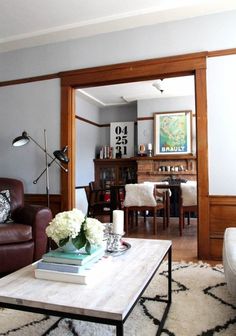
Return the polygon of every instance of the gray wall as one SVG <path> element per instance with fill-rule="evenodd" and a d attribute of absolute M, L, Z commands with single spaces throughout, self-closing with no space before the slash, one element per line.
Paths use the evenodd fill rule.
<path fill-rule="evenodd" d="M 76 186 L 83 186 L 94 180 L 94 169 L 93 160 L 95 157 L 96 147 L 100 145 L 100 133 L 98 127 L 78 119 L 76 119 L 76 165 L 75 169 L 76 175 L 75 182 L 76 180 Z M 87 101 L 77 92 L 76 101 L 76 115 L 84 118 L 99 124 L 99 108 Z M 80 209 L 85 213 L 87 212 L 87 201 L 85 191 L 84 189 L 76 189 L 76 207 Z"/>
<path fill-rule="evenodd" d="M 137 105 L 135 102 L 134 104 L 115 106 L 100 108 L 100 124 L 109 124 L 112 122 L 137 121 Z M 101 145 L 110 145 L 110 127 L 102 127 L 100 131 L 100 135 Z M 136 140 L 136 135 L 135 138 Z"/>
<path fill-rule="evenodd" d="M 77 138 L 76 147 L 76 186 L 87 185 L 89 182 L 94 180 L 94 173 L 93 160 L 95 157 L 97 147 L 100 146 L 100 132 L 99 127 L 80 120 L 76 118 L 76 140 Z M 97 123 L 99 123 L 99 108 L 83 99 L 80 95 L 77 95 L 76 104 L 76 115 Z"/>
<path fill-rule="evenodd" d="M 0 54 L 0 81 L 46 74 L 61 71 L 130 61 L 168 56 L 208 50 L 235 48 L 236 44 L 236 11 L 200 17 L 168 23 L 164 23 L 151 26 L 95 36 L 61 43 L 5 53 Z M 59 145 L 60 137 L 60 115 L 59 80 L 53 80 L 36 83 L 0 88 L 0 117 L 1 151 L 0 172 L 2 176 L 13 176 L 23 178 L 28 192 L 41 192 L 43 187 L 31 185 L 32 178 L 40 172 L 42 162 L 38 161 L 39 155 L 26 155 L 23 148 L 11 155 L 9 144 L 12 138 L 19 133 L 27 126 L 27 131 L 33 133 L 39 140 L 44 128 L 48 128 L 50 136 L 49 143 L 54 148 Z M 54 167 L 52 179 L 56 181 L 50 184 L 55 193 L 59 188 L 59 171 Z M 222 128 L 222 138 L 229 130 Z M 218 84 L 212 81 L 212 88 Z M 224 111 L 226 119 L 228 111 Z M 232 142 L 229 146 L 235 146 Z M 224 100 L 224 96 L 219 96 Z M 213 145 L 217 146 L 217 142 Z M 218 164 L 217 160 L 214 164 Z"/>
<path fill-rule="evenodd" d="M 236 116 L 236 100 L 235 96 L 236 82 L 236 55 L 230 55 L 222 57 L 210 58 L 207 63 L 208 69 L 207 79 L 208 97 L 208 137 L 209 159 L 209 191 L 211 195 L 236 195 L 236 138 L 235 134 Z"/>
<path fill-rule="evenodd" d="M 60 140 L 59 136 L 60 130 L 60 84 L 59 80 L 51 80 L 49 81 L 44 81 L 5 87 L 0 88 L 0 176 L 5 177 L 20 178 L 24 183 L 26 193 L 45 193 L 45 173 L 40 179 L 37 184 L 33 184 L 33 180 L 38 177 L 45 167 L 45 157 L 44 152 L 31 141 L 27 145 L 20 147 L 12 147 L 12 140 L 16 137 L 22 134 L 22 131 L 27 131 L 40 145 L 44 146 L 44 128 L 47 132 L 48 151 L 52 154 L 54 150 L 60 149 Z M 50 193 L 60 193 L 60 187 L 59 168 L 55 163 L 49 168 L 50 186 Z"/>
<path fill-rule="evenodd" d="M 77 138 L 76 147 L 76 186 L 87 185 L 89 182 L 94 180 L 94 169 L 93 160 L 99 152 L 100 146 L 110 145 L 110 127 L 99 127 L 78 119 L 76 119 L 76 140 Z M 115 106 L 100 108 L 88 101 L 78 93 L 76 101 L 76 115 L 100 125 L 105 124 L 110 124 L 111 122 L 128 121 L 135 121 L 137 117 L 137 111 L 136 104 L 125 105 L 120 107 Z"/>

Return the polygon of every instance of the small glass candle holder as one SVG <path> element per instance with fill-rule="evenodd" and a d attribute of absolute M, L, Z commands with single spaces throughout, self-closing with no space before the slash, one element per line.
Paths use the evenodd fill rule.
<path fill-rule="evenodd" d="M 121 239 L 123 235 L 114 233 L 110 233 L 108 237 L 107 244 L 107 251 L 112 252 L 116 252 L 120 251 L 122 247 L 122 243 Z"/>

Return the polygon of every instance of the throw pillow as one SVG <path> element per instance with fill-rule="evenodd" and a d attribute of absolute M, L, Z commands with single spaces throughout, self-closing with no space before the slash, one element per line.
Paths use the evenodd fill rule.
<path fill-rule="evenodd" d="M 10 218 L 10 194 L 9 190 L 4 190 L 0 192 L 0 223 L 4 223 L 8 221 Z"/>

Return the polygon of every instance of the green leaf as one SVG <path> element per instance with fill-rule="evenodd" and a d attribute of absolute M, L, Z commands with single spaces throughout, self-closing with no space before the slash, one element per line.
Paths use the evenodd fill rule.
<path fill-rule="evenodd" d="M 86 238 L 85 234 L 83 230 L 82 229 L 80 233 L 76 238 L 72 238 L 72 242 L 77 249 L 79 249 L 85 246 L 86 242 Z"/>
<path fill-rule="evenodd" d="M 59 246 L 61 247 L 65 245 L 69 240 L 69 237 L 62 239 L 59 241 Z"/>

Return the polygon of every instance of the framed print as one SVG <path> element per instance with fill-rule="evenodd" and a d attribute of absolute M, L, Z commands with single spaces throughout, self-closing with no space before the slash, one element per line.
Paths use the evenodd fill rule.
<path fill-rule="evenodd" d="M 187 154 L 191 153 L 192 149 L 192 111 L 186 111 L 168 112 L 158 113 L 154 113 L 154 155 L 163 154 Z"/>
<path fill-rule="evenodd" d="M 118 157 L 126 158 L 134 156 L 134 122 L 116 122 L 114 123 L 110 123 L 110 146 L 113 147 L 114 154 L 117 158 Z"/>

